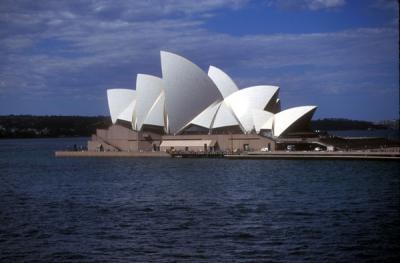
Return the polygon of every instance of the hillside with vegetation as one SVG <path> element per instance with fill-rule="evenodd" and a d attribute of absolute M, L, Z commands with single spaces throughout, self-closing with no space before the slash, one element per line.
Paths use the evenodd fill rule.
<path fill-rule="evenodd" d="M 352 120 L 340 118 L 329 118 L 325 119 L 320 119 L 311 121 L 311 126 L 313 130 L 321 130 L 325 131 L 334 130 L 361 130 L 382 129 L 386 129 L 395 128 L 397 122 L 397 129 L 398 127 L 398 120 L 396 121 L 385 121 L 377 123 L 370 122 L 368 121 Z"/>
<path fill-rule="evenodd" d="M 21 115 L 8 115 L 6 116 L 0 116 L 0 138 L 35 138 L 68 137 L 84 137 L 89 136 L 95 132 L 97 128 L 105 128 L 112 124 L 109 116 L 43 116 Z"/>
<path fill-rule="evenodd" d="M 0 138 L 35 138 L 68 137 L 85 137 L 89 136 L 95 132 L 97 128 L 106 128 L 112 124 L 109 116 L 43 116 L 21 115 L 8 115 L 6 116 L 0 116 Z M 398 129 L 399 121 L 384 121 L 380 123 L 374 123 L 366 121 L 351 120 L 345 119 L 320 119 L 311 121 L 311 126 L 313 130 L 321 130 L 325 131 L 334 130 L 356 130 L 379 129 Z"/>

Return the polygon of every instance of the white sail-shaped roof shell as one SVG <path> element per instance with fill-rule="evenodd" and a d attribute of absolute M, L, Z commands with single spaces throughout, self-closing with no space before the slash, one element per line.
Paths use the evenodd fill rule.
<path fill-rule="evenodd" d="M 232 110 L 246 132 L 250 132 L 254 127 L 253 117 L 251 110 L 254 109 L 259 110 L 263 110 L 269 102 L 279 90 L 279 87 L 273 86 L 261 85 L 263 86 L 254 86 L 243 89 L 236 92 L 230 95 L 225 101 Z"/>
<path fill-rule="evenodd" d="M 134 123 L 134 113 L 136 102 L 137 101 L 132 101 L 127 107 L 127 108 L 120 113 L 117 118 L 119 120 L 123 120 L 129 122 Z"/>
<path fill-rule="evenodd" d="M 285 110 L 275 114 L 274 119 L 274 128 L 273 130 L 274 136 L 278 137 L 282 135 L 286 130 L 304 116 L 308 114 L 313 114 L 315 111 L 317 107 L 315 106 L 302 106 L 300 107 L 296 107 Z"/>
<path fill-rule="evenodd" d="M 151 108 L 147 114 L 145 119 L 142 124 L 143 125 L 150 125 L 155 126 L 166 127 L 164 111 L 165 101 L 165 95 L 163 91 L 156 100 Z"/>
<path fill-rule="evenodd" d="M 235 116 L 231 108 L 224 102 L 222 102 L 219 107 L 214 119 L 212 126 L 213 129 L 231 126 L 235 126 L 237 125 L 241 126 L 239 122 Z"/>
<path fill-rule="evenodd" d="M 163 119 L 164 112 L 163 110 L 160 112 L 153 112 L 151 117 L 148 117 L 149 112 L 154 106 L 154 105 L 159 98 L 163 91 L 163 80 L 155 76 L 142 74 L 138 74 L 136 81 L 136 87 L 137 99 L 135 112 L 136 122 L 136 126 L 137 130 L 141 130 L 142 126 L 147 118 L 149 122 L 154 122 L 155 114 L 162 114 L 160 115 Z M 158 110 L 161 106 L 159 104 Z M 162 109 L 164 106 L 162 104 Z"/>
<path fill-rule="evenodd" d="M 273 130 L 273 126 L 275 117 L 275 115 L 273 116 L 266 121 L 268 122 L 266 122 L 261 126 L 260 130 Z"/>
<path fill-rule="evenodd" d="M 208 75 L 213 81 L 217 87 L 224 98 L 225 98 L 239 90 L 239 89 L 235 83 L 230 77 L 230 76 L 220 69 L 214 66 L 210 66 L 208 71 Z"/>
<path fill-rule="evenodd" d="M 164 85 L 165 95 L 165 108 L 168 114 L 168 120 L 169 132 L 175 134 L 183 127 L 216 100 L 222 100 L 222 96 L 215 84 L 199 67 L 188 60 L 182 57 L 172 53 L 161 51 L 161 56 L 162 74 L 165 86 Z"/>
<path fill-rule="evenodd" d="M 178 55 L 162 51 L 161 53 L 162 79 L 149 75 L 141 74 L 137 75 L 136 90 L 120 89 L 113 89 L 107 90 L 107 95 L 111 118 L 114 124 L 119 120 L 131 122 L 133 129 L 141 130 L 146 125 L 164 127 L 166 133 L 177 134 L 193 124 L 208 129 L 224 129 L 233 126 L 239 126 L 244 133 L 250 132 L 254 129 L 258 132 L 264 129 L 272 130 L 272 134 L 277 137 L 282 136 L 289 132 L 301 131 L 307 128 L 306 125 L 316 110 L 316 106 L 306 106 L 293 108 L 280 112 L 279 87 L 275 86 L 254 86 L 240 90 L 229 76 L 221 70 L 213 66 L 209 68 L 208 75 L 197 66 L 188 60 Z M 236 127 L 232 131 L 237 131 Z"/>
<path fill-rule="evenodd" d="M 211 128 L 212 122 L 216 114 L 216 113 L 220 106 L 221 102 L 217 101 L 213 103 L 198 115 L 187 125 L 186 126 L 190 125 L 191 124 L 195 125 L 209 129 Z"/>
<path fill-rule="evenodd" d="M 265 129 L 264 125 L 265 125 L 269 122 L 271 123 L 270 119 L 273 119 L 274 115 L 273 113 L 267 111 L 261 110 L 254 110 L 253 108 L 252 113 L 253 121 L 255 128 L 256 132 L 259 133 L 261 129 Z M 269 128 L 272 129 L 272 128 L 273 127 Z"/>
<path fill-rule="evenodd" d="M 112 121 L 112 123 L 116 123 L 117 119 L 120 119 L 132 122 L 133 120 L 133 113 L 135 106 L 136 94 L 135 90 L 123 89 L 107 89 L 107 96 L 109 109 Z"/>

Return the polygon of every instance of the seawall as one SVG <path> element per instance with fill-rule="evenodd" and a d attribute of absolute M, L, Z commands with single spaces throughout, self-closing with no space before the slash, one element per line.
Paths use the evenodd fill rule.
<path fill-rule="evenodd" d="M 167 157 L 196 158 L 215 158 L 240 159 L 290 159 L 339 160 L 400 160 L 400 152 L 370 152 L 366 151 L 362 152 L 306 152 L 287 152 L 283 151 L 267 152 L 253 152 L 238 154 L 204 154 L 199 153 L 195 154 L 191 153 L 181 153 L 173 155 L 161 151 L 155 152 L 146 151 L 142 152 L 113 152 L 77 151 L 55 151 L 55 157 L 130 157 L 135 158 L 144 157 L 163 158 Z"/>
<path fill-rule="evenodd" d="M 321 159 L 328 159 L 339 160 L 337 159 L 348 160 L 400 160 L 400 152 L 380 152 L 360 151 L 342 152 L 338 151 L 332 152 L 293 152 L 277 151 L 275 152 L 253 152 L 245 154 L 231 154 L 225 155 L 225 158 L 234 159 L 312 159 L 316 160 Z"/>

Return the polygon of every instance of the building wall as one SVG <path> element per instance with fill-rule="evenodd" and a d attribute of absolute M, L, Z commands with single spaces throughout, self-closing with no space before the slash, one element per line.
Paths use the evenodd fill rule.
<path fill-rule="evenodd" d="M 161 143 L 161 141 L 149 141 L 141 140 L 143 141 L 139 141 L 139 147 L 138 145 L 139 151 L 158 151 Z"/>
<path fill-rule="evenodd" d="M 101 150 L 108 151 L 138 151 L 138 134 L 134 131 L 128 128 L 124 127 L 120 125 L 113 125 L 106 129 L 96 129 L 96 135 L 93 135 L 91 139 L 88 143 L 88 151 L 97 151 Z M 102 146 L 102 149 L 99 148 Z"/>
<path fill-rule="evenodd" d="M 138 136 L 138 147 L 139 151 L 155 151 L 159 150 L 159 147 L 161 143 L 162 135 L 159 134 L 151 131 L 144 131 L 140 132 L 137 132 Z"/>
<path fill-rule="evenodd" d="M 134 140 L 118 139 L 108 139 L 107 142 L 112 145 L 116 147 L 118 150 L 123 151 L 138 151 L 138 141 Z"/>
<path fill-rule="evenodd" d="M 106 129 L 98 129 L 96 133 L 88 143 L 88 151 L 99 151 L 99 146 L 102 145 L 104 151 L 149 151 L 160 150 L 160 145 L 163 140 L 215 140 L 217 143 L 214 149 L 224 151 L 258 151 L 262 148 L 269 147 L 270 151 L 275 151 L 275 142 L 271 139 L 254 134 L 227 134 L 195 135 L 162 135 L 151 132 L 137 132 L 125 127 L 118 125 L 113 125 Z M 205 147 L 190 147 L 190 151 L 203 151 Z M 184 150 L 187 148 L 183 147 L 179 150 Z"/>
<path fill-rule="evenodd" d="M 161 135 L 150 131 L 142 132 L 137 132 L 123 126 L 119 125 L 113 125 L 106 129 L 97 129 L 96 134 L 92 136 L 91 140 L 88 143 L 88 151 L 99 151 L 101 144 L 103 151 L 149 151 L 158 150 L 161 142 Z"/>
<path fill-rule="evenodd" d="M 97 138 L 92 138 L 92 140 L 88 141 L 88 151 L 94 151 L 92 152 L 99 151 L 119 151 L 115 147 L 109 144 L 102 142 L 104 141 L 97 140 Z"/>
<path fill-rule="evenodd" d="M 138 133 L 130 129 L 120 125 L 112 125 L 106 130 L 105 131 L 105 136 L 102 138 L 107 138 L 117 140 L 135 140 L 135 142 L 138 138 Z M 97 131 L 101 131 L 103 130 L 99 130 Z M 99 133 L 98 136 L 100 136 Z"/>
<path fill-rule="evenodd" d="M 200 152 L 204 152 L 204 146 L 177 146 L 173 147 L 173 150 L 178 151 L 187 151 Z M 164 151 L 164 152 L 172 150 L 171 147 L 167 147 L 163 146 L 160 149 L 160 151 Z M 206 150 L 209 151 L 209 149 Z"/>
<path fill-rule="evenodd" d="M 180 135 L 174 136 L 170 135 L 166 135 L 161 138 L 164 140 L 216 140 L 217 144 L 216 148 L 223 151 L 238 151 L 236 150 L 244 151 L 242 150 L 251 151 L 257 151 L 265 147 L 269 147 L 271 151 L 275 150 L 275 142 L 271 139 L 266 138 L 255 134 L 231 134 L 233 135 L 224 134 L 218 135 L 212 134 L 210 135 Z"/>

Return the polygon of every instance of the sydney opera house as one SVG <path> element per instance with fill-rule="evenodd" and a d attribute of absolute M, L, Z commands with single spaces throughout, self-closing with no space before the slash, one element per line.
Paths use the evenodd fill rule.
<path fill-rule="evenodd" d="M 237 150 L 246 151 L 265 149 L 273 151 L 277 148 L 277 143 L 288 138 L 299 138 L 312 136 L 310 129 L 310 121 L 317 107 L 313 106 L 302 106 L 281 110 L 281 102 L 279 96 L 279 86 L 263 85 L 239 88 L 235 83 L 225 72 L 214 66 L 210 66 L 207 73 L 190 61 L 183 57 L 169 52 L 161 51 L 161 61 L 162 77 L 143 74 L 138 74 L 136 80 L 136 89 L 111 89 L 107 91 L 108 104 L 113 125 L 106 129 L 98 129 L 89 142 L 88 147 L 89 151 L 162 151 L 175 150 L 198 151 L 233 151 Z"/>

